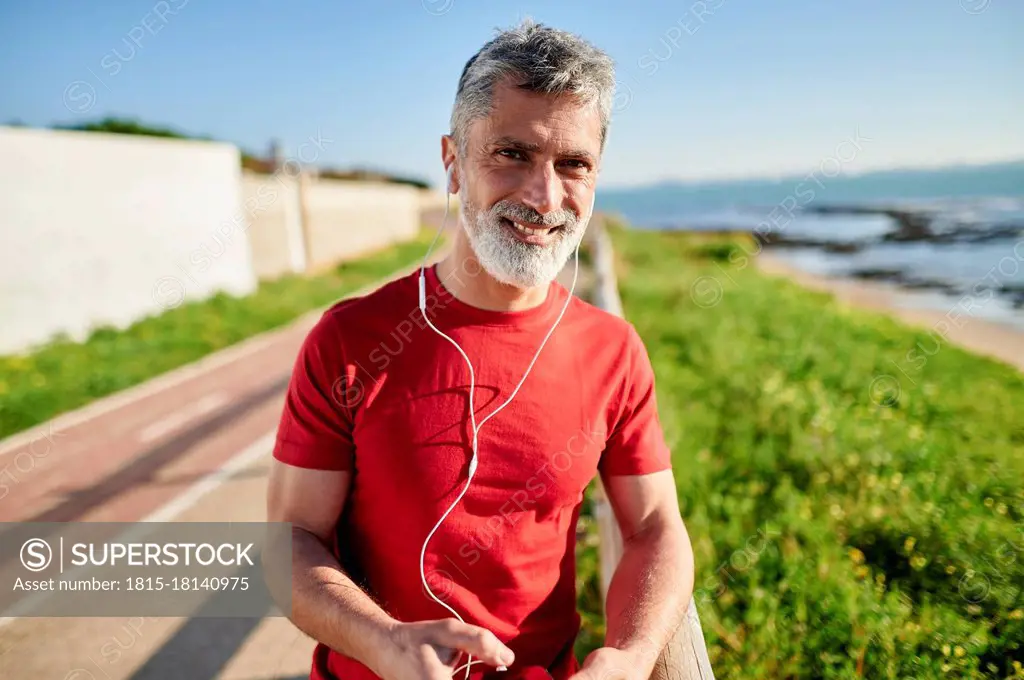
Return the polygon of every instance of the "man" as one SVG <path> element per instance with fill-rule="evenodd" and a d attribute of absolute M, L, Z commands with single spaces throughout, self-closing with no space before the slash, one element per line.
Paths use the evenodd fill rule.
<path fill-rule="evenodd" d="M 293 523 L 293 623 L 318 641 L 311 678 L 445 680 L 471 657 L 469 673 L 478 678 L 646 678 L 686 611 L 693 585 L 692 552 L 677 503 L 670 458 L 658 420 L 652 369 L 642 342 L 630 324 L 581 301 L 553 281 L 581 240 L 588 222 L 614 94 L 613 64 L 606 55 L 573 35 L 530 22 L 498 34 L 466 64 L 441 152 L 452 191 L 461 197 L 460 225 L 449 256 L 425 272 L 426 307 L 421 311 L 418 272 L 332 307 L 309 334 L 296 363 L 278 433 L 268 497 L 269 520 Z M 624 538 L 624 555 L 608 591 L 606 647 L 594 651 L 579 669 L 572 652 L 580 621 L 575 609 L 575 529 L 585 487 L 600 472 Z"/>

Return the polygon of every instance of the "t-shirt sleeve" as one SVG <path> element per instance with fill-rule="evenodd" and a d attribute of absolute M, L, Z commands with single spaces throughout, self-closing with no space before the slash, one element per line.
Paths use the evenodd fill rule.
<path fill-rule="evenodd" d="M 295 362 L 278 428 L 273 456 L 282 462 L 304 468 L 345 471 L 353 469 L 355 449 L 352 432 L 352 415 L 359 390 L 358 378 L 353 367 L 346 366 L 340 332 L 328 312 L 314 327 L 305 339 Z"/>
<path fill-rule="evenodd" d="M 634 328 L 630 326 L 627 354 L 627 368 L 617 418 L 608 438 L 599 465 L 600 472 L 605 475 L 640 475 L 671 469 L 671 454 L 666 442 L 659 418 L 655 390 L 655 376 L 646 348 Z"/>

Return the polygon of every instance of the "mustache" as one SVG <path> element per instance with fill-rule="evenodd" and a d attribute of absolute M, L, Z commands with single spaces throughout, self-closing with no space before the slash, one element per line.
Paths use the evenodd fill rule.
<path fill-rule="evenodd" d="M 495 204 L 490 210 L 492 216 L 505 218 L 527 224 L 545 227 L 559 227 L 563 226 L 575 227 L 579 220 L 579 216 L 571 210 L 557 210 L 544 215 L 529 207 L 511 201 L 503 200 Z"/>

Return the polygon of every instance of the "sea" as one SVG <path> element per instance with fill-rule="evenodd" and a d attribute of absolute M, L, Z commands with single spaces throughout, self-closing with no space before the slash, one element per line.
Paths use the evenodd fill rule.
<path fill-rule="evenodd" d="M 748 231 L 757 237 L 767 253 L 795 267 L 818 275 L 880 281 L 895 287 L 896 304 L 936 309 L 957 316 L 967 314 L 1024 330 L 1024 161 L 977 166 L 961 166 L 939 169 L 898 170 L 829 177 L 819 171 L 806 175 L 774 179 L 690 183 L 670 182 L 640 187 L 599 191 L 598 210 L 619 215 L 636 228 L 703 231 Z"/>

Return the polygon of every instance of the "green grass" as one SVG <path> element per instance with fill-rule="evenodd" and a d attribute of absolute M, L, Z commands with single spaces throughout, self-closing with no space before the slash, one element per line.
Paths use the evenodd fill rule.
<path fill-rule="evenodd" d="M 612 229 L 624 308 L 644 339 L 655 368 L 660 415 L 673 453 L 680 501 L 698 562 L 695 596 L 717 678 L 1024 678 L 1024 377 L 1014 368 L 961 350 L 882 315 L 842 308 L 829 296 L 760 274 L 746 256 L 753 243 L 690 235 Z M 602 633 L 593 572 L 582 571 L 580 606 L 588 623 L 578 651 Z M 593 548 L 581 548 L 581 561 L 594 570 Z"/>
<path fill-rule="evenodd" d="M 416 239 L 345 263 L 329 271 L 309 277 L 291 276 L 260 284 L 256 293 L 240 298 L 221 293 L 202 302 L 188 303 L 159 315 L 140 320 L 126 329 L 98 328 L 83 343 L 60 338 L 28 354 L 0 357 L 0 439 L 104 396 L 132 386 L 259 333 L 281 326 L 306 312 L 323 307 L 361 287 L 381 279 L 421 258 L 434 235 L 425 233 Z"/>

